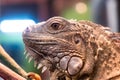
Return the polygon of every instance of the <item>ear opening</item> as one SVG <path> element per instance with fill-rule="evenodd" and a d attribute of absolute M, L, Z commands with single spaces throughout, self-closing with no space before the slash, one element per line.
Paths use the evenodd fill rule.
<path fill-rule="evenodd" d="M 75 44 L 77 44 L 81 43 L 82 39 L 82 36 L 81 38 L 80 34 L 76 33 L 77 34 L 74 34 L 73 40 Z"/>

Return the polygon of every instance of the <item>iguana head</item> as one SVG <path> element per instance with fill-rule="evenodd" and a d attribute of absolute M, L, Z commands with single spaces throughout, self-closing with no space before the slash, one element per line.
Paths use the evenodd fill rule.
<path fill-rule="evenodd" d="M 92 27 L 88 26 L 87 27 L 84 23 L 75 21 L 76 20 L 67 20 L 61 17 L 55 17 L 48 19 L 49 20 L 37 24 L 29 27 L 23 32 L 23 40 L 25 44 L 26 49 L 28 52 L 30 57 L 34 57 L 33 58 L 38 64 L 41 63 L 45 66 L 47 66 L 51 73 L 52 72 L 56 72 L 57 70 L 57 76 L 54 77 L 57 77 L 63 75 L 76 80 L 78 78 L 82 79 L 87 78 L 92 71 L 93 67 L 94 67 L 96 50 L 97 46 L 98 45 L 94 43 L 95 37 L 94 38 Z M 92 46 L 93 45 L 95 46 Z"/>

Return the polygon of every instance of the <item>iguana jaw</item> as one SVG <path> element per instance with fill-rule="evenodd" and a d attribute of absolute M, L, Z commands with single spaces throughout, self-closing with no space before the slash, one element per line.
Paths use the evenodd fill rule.
<path fill-rule="evenodd" d="M 37 36 L 37 39 L 33 37 L 31 38 L 33 39 L 28 38 L 30 37 L 25 35 L 23 39 L 26 46 L 26 50 L 27 50 L 29 56 L 33 58 L 37 64 L 41 64 L 42 62 L 42 65 L 47 67 L 49 70 L 54 72 L 56 69 L 60 72 L 57 74 L 61 73 L 66 74 L 68 76 L 76 76 L 80 71 L 83 67 L 83 61 L 84 61 L 82 56 L 76 51 L 78 50 L 72 50 L 74 46 L 73 46 L 69 43 L 68 42 L 63 40 L 57 39 L 50 37 L 51 38 L 44 36 L 39 37 L 39 40 L 37 40 L 38 38 Z M 35 42 L 36 41 L 38 42 Z M 65 42 L 62 42 L 63 41 Z"/>

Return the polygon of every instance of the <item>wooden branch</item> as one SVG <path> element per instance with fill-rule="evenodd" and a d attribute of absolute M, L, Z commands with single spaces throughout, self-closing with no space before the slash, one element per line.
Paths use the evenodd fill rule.
<path fill-rule="evenodd" d="M 3 79 L 8 80 L 8 79 L 11 80 L 26 80 L 26 79 L 16 73 L 1 63 L 0 64 L 0 75 Z"/>
<path fill-rule="evenodd" d="M 6 61 L 10 63 L 18 72 L 21 76 L 26 77 L 27 75 L 27 73 L 14 61 L 13 58 L 10 57 L 7 52 L 3 49 L 1 45 L 0 46 L 0 55 L 6 59 Z M 1 66 L 0 65 L 0 67 L 1 67 Z"/>
<path fill-rule="evenodd" d="M 12 66 L 13 67 L 16 69 L 19 74 L 16 73 L 9 68 L 4 65 L 1 63 L 0 64 L 0 77 L 4 78 L 6 80 L 27 80 L 24 78 L 31 78 L 33 80 L 42 80 L 40 76 L 41 75 L 36 74 L 38 73 L 30 72 L 28 73 L 23 70 L 14 60 L 14 59 L 9 56 L 7 52 L 3 49 L 1 45 L 0 46 L 0 55 L 5 58 L 7 62 L 9 62 Z"/>

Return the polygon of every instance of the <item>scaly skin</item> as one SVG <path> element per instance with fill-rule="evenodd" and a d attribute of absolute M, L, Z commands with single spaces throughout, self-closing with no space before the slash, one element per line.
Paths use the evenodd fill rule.
<path fill-rule="evenodd" d="M 53 17 L 46 21 L 37 24 L 27 28 L 23 33 L 23 40 L 25 44 L 27 52 L 29 53 L 29 57 L 33 57 L 33 58 L 38 64 L 41 63 L 46 66 L 49 70 L 51 74 L 50 80 L 99 80 L 120 80 L 120 34 L 111 32 L 108 28 L 102 26 L 91 22 L 89 21 L 81 21 L 67 20 L 61 17 Z"/>

